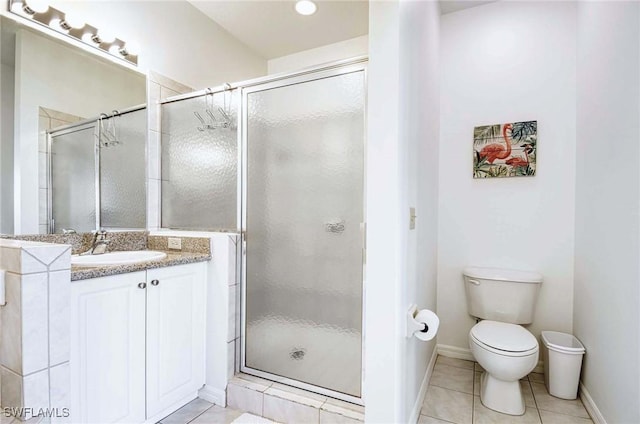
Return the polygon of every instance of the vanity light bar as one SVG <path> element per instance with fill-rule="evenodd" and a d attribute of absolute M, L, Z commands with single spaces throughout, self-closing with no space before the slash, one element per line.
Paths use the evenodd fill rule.
<path fill-rule="evenodd" d="M 61 33 L 85 44 L 98 49 L 115 57 L 137 66 L 138 64 L 138 53 L 133 46 L 131 46 L 124 41 L 116 37 L 110 37 L 110 40 L 104 39 L 104 34 L 101 39 L 101 31 L 97 28 L 86 23 L 80 26 L 75 21 L 74 23 L 70 15 L 68 21 L 65 13 L 50 6 L 42 6 L 42 0 L 9 0 L 9 8 L 10 12 L 23 18 L 26 18 L 55 31 Z"/>

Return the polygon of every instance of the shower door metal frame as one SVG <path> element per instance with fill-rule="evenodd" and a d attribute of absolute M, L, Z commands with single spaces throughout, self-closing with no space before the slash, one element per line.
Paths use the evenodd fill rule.
<path fill-rule="evenodd" d="M 366 196 L 367 182 L 366 177 L 367 129 L 367 57 L 359 57 L 351 60 L 335 62 L 289 74 L 277 75 L 273 77 L 260 78 L 245 84 L 240 89 L 239 114 L 241 122 L 238 133 L 239 178 L 238 182 L 241 192 L 239 199 L 239 216 L 241 244 L 239 255 L 240 261 L 241 303 L 240 326 L 240 363 L 235 370 L 241 372 L 346 401 L 360 405 L 364 405 L 364 380 L 365 358 L 364 351 L 365 329 L 365 306 L 364 302 L 366 285 Z M 363 142 L 363 179 L 362 204 L 363 220 L 361 224 L 362 256 L 362 275 L 361 348 L 360 397 L 354 396 L 286 377 L 251 368 L 246 366 L 246 282 L 247 213 L 248 145 L 248 95 L 252 93 L 299 84 L 348 74 L 363 71 L 364 83 L 364 102 L 363 109 L 364 115 Z"/>
<path fill-rule="evenodd" d="M 46 131 L 48 148 L 47 155 L 47 215 L 47 233 L 51 234 L 55 233 L 55 223 L 53 215 L 53 157 L 52 146 L 54 137 L 61 136 L 68 134 L 93 128 L 94 154 L 94 183 L 95 205 L 96 209 L 95 220 L 96 229 L 99 229 L 100 219 L 99 199 L 100 185 L 99 162 L 99 149 L 98 145 L 99 129 L 96 125 L 96 120 L 89 120 L 64 126 L 51 131 Z"/>

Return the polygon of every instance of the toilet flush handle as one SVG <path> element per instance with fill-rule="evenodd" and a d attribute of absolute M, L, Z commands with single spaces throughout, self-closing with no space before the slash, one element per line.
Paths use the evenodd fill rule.
<path fill-rule="evenodd" d="M 472 279 L 469 279 L 468 282 L 475 285 L 480 285 L 480 282 L 476 280 Z"/>

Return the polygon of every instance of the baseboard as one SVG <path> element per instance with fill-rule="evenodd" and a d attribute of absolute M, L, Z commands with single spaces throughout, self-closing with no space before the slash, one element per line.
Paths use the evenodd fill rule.
<path fill-rule="evenodd" d="M 607 424 L 607 423 L 594 401 L 590 394 L 582 382 L 580 380 L 579 389 L 579 395 L 587 411 L 593 420 L 594 424 Z"/>
<path fill-rule="evenodd" d="M 207 401 L 215 404 L 222 407 L 226 407 L 226 391 L 215 388 L 209 385 L 205 385 L 203 388 L 198 391 L 198 397 Z"/>
<path fill-rule="evenodd" d="M 538 373 L 543 374 L 544 372 L 544 365 L 542 361 L 538 361 L 538 363 L 537 365 L 532 372 L 534 373 Z"/>
<path fill-rule="evenodd" d="M 152 424 L 160 422 L 164 418 L 170 415 L 198 397 L 197 392 L 193 392 L 173 404 L 169 407 L 149 418 L 143 424 Z"/>
<path fill-rule="evenodd" d="M 470 349 L 461 348 L 454 346 L 438 344 L 437 349 L 438 354 L 447 357 L 464 360 L 475 361 Z"/>
<path fill-rule="evenodd" d="M 439 347 L 435 346 L 424 377 L 414 406 L 410 417 L 408 423 L 417 423 L 429 383 L 435 364 L 438 354 L 438 348 Z"/>
<path fill-rule="evenodd" d="M 438 354 L 447 357 L 464 360 L 475 361 L 475 359 L 469 349 L 462 348 L 454 346 L 438 344 L 437 348 Z M 538 363 L 532 372 L 537 373 L 544 373 L 544 365 L 542 361 L 538 361 Z"/>

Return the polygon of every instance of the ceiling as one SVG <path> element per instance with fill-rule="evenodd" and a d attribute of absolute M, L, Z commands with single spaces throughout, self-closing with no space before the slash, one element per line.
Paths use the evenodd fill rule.
<path fill-rule="evenodd" d="M 224 28 L 235 37 L 266 59 L 270 59 L 368 34 L 368 0 L 339 1 L 323 0 L 315 0 L 318 7 L 317 12 L 310 16 L 303 16 L 296 13 L 294 8 L 295 0 L 258 1 L 254 0 L 239 1 L 225 0 L 220 1 L 188 0 L 193 5 Z"/>
<path fill-rule="evenodd" d="M 317 12 L 310 16 L 302 16 L 296 13 L 294 7 L 296 0 L 186 0 L 225 29 L 232 35 L 265 59 L 271 59 L 368 34 L 368 0 L 315 0 L 318 6 Z M 442 15 L 490 3 L 497 0 L 439 0 Z"/>
<path fill-rule="evenodd" d="M 482 5 L 493 2 L 498 0 L 439 0 L 440 6 L 441 14 L 445 14 Z"/>

